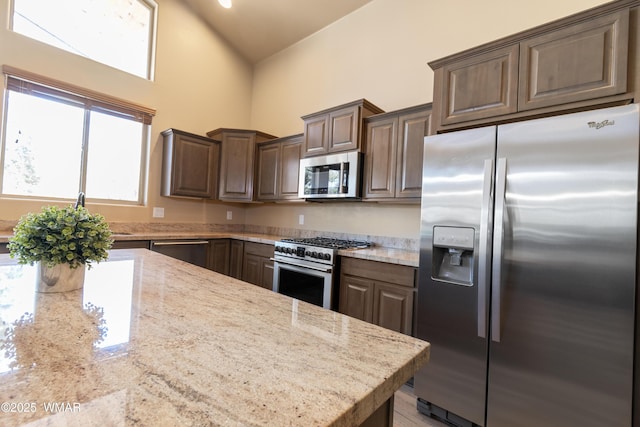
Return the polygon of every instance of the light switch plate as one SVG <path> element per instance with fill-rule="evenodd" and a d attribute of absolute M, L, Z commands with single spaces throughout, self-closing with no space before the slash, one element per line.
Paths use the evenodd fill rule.
<path fill-rule="evenodd" d="M 226 219 L 231 221 L 233 216 L 232 211 L 227 211 L 226 215 Z"/>
<path fill-rule="evenodd" d="M 162 207 L 154 207 L 153 210 L 153 217 L 156 218 L 163 218 L 164 216 L 164 208 Z"/>
<path fill-rule="evenodd" d="M 305 215 L 301 214 L 299 216 L 299 225 L 304 225 L 304 216 Z"/>

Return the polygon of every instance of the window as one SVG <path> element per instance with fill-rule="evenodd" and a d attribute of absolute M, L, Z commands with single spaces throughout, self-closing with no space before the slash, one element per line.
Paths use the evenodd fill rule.
<path fill-rule="evenodd" d="M 29 73 L 15 70 L 5 71 L 10 67 L 3 67 L 7 76 L 5 131 L 1 158 L 2 172 L 0 179 L 2 196 L 18 196 L 75 199 L 79 191 L 85 192 L 87 199 L 143 204 L 149 124 L 155 111 L 120 100 L 38 76 L 34 78 Z M 47 86 L 38 82 L 47 81 Z"/>
<path fill-rule="evenodd" d="M 153 50 L 157 13 L 157 5 L 151 0 L 67 0 L 63 1 L 39 0 L 13 0 L 12 27 L 13 31 L 48 44 L 111 66 L 146 79 L 152 79 Z"/>

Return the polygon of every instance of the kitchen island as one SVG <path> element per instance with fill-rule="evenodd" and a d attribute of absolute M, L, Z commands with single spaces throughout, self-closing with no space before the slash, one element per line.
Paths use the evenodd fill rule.
<path fill-rule="evenodd" d="M 111 250 L 109 260 L 87 270 L 84 289 L 61 294 L 35 294 L 35 267 L 19 266 L 7 255 L 0 255 L 0 316 L 3 332 L 0 344 L 0 425 L 145 425 L 299 426 L 353 426 L 382 419 L 391 422 L 393 393 L 429 360 L 429 343 L 327 310 L 143 249 Z"/>

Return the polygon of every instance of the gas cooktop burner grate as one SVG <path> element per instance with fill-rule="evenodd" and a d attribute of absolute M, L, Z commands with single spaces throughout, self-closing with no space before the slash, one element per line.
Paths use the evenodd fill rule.
<path fill-rule="evenodd" d="M 286 242 L 293 243 L 311 245 L 319 247 L 335 249 L 343 249 L 366 248 L 372 245 L 370 242 L 365 241 L 349 240 L 332 238 L 322 237 L 314 237 L 312 238 L 292 238 L 282 239 L 282 242 Z"/>

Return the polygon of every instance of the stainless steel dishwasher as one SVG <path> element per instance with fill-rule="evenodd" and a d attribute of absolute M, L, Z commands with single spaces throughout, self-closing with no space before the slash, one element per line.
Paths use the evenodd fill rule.
<path fill-rule="evenodd" d="M 209 241 L 205 240 L 165 240 L 161 241 L 151 241 L 151 250 L 178 259 L 206 268 L 207 266 Z"/>

